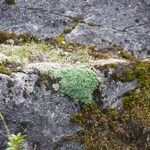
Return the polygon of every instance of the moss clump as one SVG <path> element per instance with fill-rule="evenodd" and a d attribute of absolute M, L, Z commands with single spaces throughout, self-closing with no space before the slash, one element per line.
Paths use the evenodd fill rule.
<path fill-rule="evenodd" d="M 18 150 L 22 149 L 23 145 L 23 142 L 25 142 L 27 136 L 26 135 L 22 135 L 21 133 L 16 134 L 18 135 L 13 134 L 9 135 L 7 145 L 7 149 L 5 150 Z"/>
<path fill-rule="evenodd" d="M 17 62 L 12 62 L 8 60 L 4 60 L 6 61 L 0 63 L 0 73 L 2 74 L 11 75 L 12 72 L 17 72 L 22 71 L 20 69 L 21 65 L 16 63 Z"/>
<path fill-rule="evenodd" d="M 125 67 L 121 68 L 122 70 L 121 74 L 116 73 L 116 72 L 112 74 L 113 78 L 120 81 L 125 82 L 133 81 L 135 79 L 135 75 L 133 71 L 133 66 L 123 66 Z"/>
<path fill-rule="evenodd" d="M 12 71 L 7 67 L 3 64 L 0 64 L 0 73 L 2 74 L 11 75 Z"/>
<path fill-rule="evenodd" d="M 130 66 L 126 66 L 122 69 L 121 73 L 114 73 L 113 75 L 114 79 L 116 79 L 123 82 L 133 81 L 134 79 L 138 81 L 140 87 L 141 85 L 144 86 L 148 86 L 150 81 L 149 79 L 150 71 L 150 62 L 144 62 L 140 61 L 142 62 L 138 61 L 140 62 L 135 62 L 129 65 Z"/>
<path fill-rule="evenodd" d="M 93 101 L 93 103 L 82 107 L 84 108 L 79 112 L 75 114 L 71 117 L 71 122 L 80 125 L 82 129 L 79 134 L 78 137 L 84 144 L 86 150 L 103 150 L 107 149 L 110 150 L 131 149 L 143 149 L 145 146 L 146 139 L 142 139 L 143 127 L 141 124 L 138 124 L 128 111 L 107 108 L 104 110 L 100 109 Z"/>
<path fill-rule="evenodd" d="M 144 127 L 149 127 L 150 125 L 150 62 L 140 62 L 136 64 L 135 63 L 134 69 L 133 67 L 132 73 L 134 77 L 134 79 L 136 79 L 138 83 L 138 85 L 136 89 L 125 94 L 124 96 L 123 105 L 124 109 L 128 110 L 136 120 L 140 122 Z"/>
<path fill-rule="evenodd" d="M 104 59 L 110 58 L 109 57 L 106 53 L 101 51 L 97 51 L 96 46 L 94 45 L 85 45 L 77 43 L 73 43 L 69 42 L 66 41 L 65 38 L 64 34 L 60 34 L 56 36 L 55 39 L 47 39 L 47 42 L 54 46 L 54 47 L 58 47 L 62 49 L 66 52 L 72 53 L 72 54 L 76 56 L 78 55 L 80 58 L 80 54 L 81 54 L 83 58 L 83 52 L 85 57 L 86 55 L 86 61 L 91 59 L 95 60 Z M 77 60 L 79 60 L 78 58 Z"/>
<path fill-rule="evenodd" d="M 62 50 L 57 48 L 57 50 L 52 46 L 51 45 L 44 42 L 39 43 L 31 42 L 32 43 L 28 43 L 21 45 L 16 45 L 18 46 L 12 45 L 8 45 L 4 44 L 0 45 L 0 55 L 1 53 L 7 56 L 10 60 L 23 64 L 29 62 L 48 62 L 73 63 L 77 62 L 86 63 L 90 60 L 90 56 L 87 49 L 86 48 L 82 49 L 79 48 L 78 50 L 72 52 L 62 51 Z"/>
<path fill-rule="evenodd" d="M 82 111 L 72 115 L 71 122 L 81 125 L 82 129 L 79 135 L 79 139 L 84 143 L 87 150 L 99 150 L 108 149 L 112 150 L 129 149 L 143 149 L 148 150 L 149 148 L 148 143 L 149 133 L 145 136 L 143 134 L 144 130 L 149 128 L 150 124 L 150 62 L 139 62 L 141 61 L 133 63 L 130 67 L 126 65 L 126 67 L 121 74 L 117 74 L 116 79 L 124 82 L 129 81 L 136 79 L 137 81 L 137 87 L 136 89 L 126 93 L 123 97 L 123 108 L 118 110 L 119 109 L 113 109 L 107 108 L 102 110 L 94 103 L 83 107 Z"/>
<path fill-rule="evenodd" d="M 79 24 L 80 23 L 85 23 L 84 19 L 80 17 L 76 17 L 68 16 L 70 19 L 75 20 L 73 21 Z"/>
<path fill-rule="evenodd" d="M 5 2 L 7 5 L 11 5 L 15 4 L 15 0 L 5 0 Z"/>
<path fill-rule="evenodd" d="M 112 46 L 105 49 L 104 48 L 105 52 L 107 52 L 105 51 L 112 52 L 114 54 L 115 54 L 120 57 L 130 61 L 132 62 L 133 61 L 134 62 L 139 60 L 134 56 L 134 55 L 129 52 L 128 53 L 125 49 L 124 51 L 124 48 L 118 45 L 112 45 Z M 111 42 L 110 44 L 112 44 Z"/>
<path fill-rule="evenodd" d="M 64 29 L 63 33 L 66 34 L 70 33 L 71 31 L 77 27 L 80 22 L 75 22 L 68 27 L 69 28 Z"/>
<path fill-rule="evenodd" d="M 65 38 L 63 34 L 60 34 L 56 36 L 55 39 L 58 45 L 65 44 L 66 42 L 65 43 Z"/>
<path fill-rule="evenodd" d="M 9 59 L 10 60 L 21 64 L 29 62 L 32 62 L 43 61 L 47 59 L 48 59 L 49 55 L 50 52 L 48 51 L 50 48 L 50 46 L 43 42 L 39 43 L 31 42 L 32 43 L 28 43 L 21 45 L 16 46 L 14 45 L 3 45 L 5 44 L 0 45 L 0 53 L 5 54 Z"/>
<path fill-rule="evenodd" d="M 10 34 L 6 33 L 8 32 L 0 31 L 0 44 L 5 42 L 10 38 Z"/>
<path fill-rule="evenodd" d="M 0 31 L 0 44 L 4 43 L 8 43 L 9 45 L 9 40 L 12 40 L 12 43 L 15 45 L 20 45 L 25 43 L 29 43 L 33 41 L 38 43 L 39 42 L 41 41 L 39 40 L 35 37 L 27 33 L 23 33 L 18 35 L 13 33 L 9 33 L 4 31 Z"/>
<path fill-rule="evenodd" d="M 75 101 L 79 101 L 83 103 L 87 103 L 91 102 L 92 98 L 93 91 L 96 89 L 99 84 L 99 78 L 97 74 L 89 68 L 84 66 L 80 66 L 78 67 L 73 67 L 58 69 L 56 69 L 50 72 L 50 75 L 56 78 L 61 78 L 60 83 L 59 81 L 60 87 L 60 91 L 61 93 L 70 97 Z"/>
<path fill-rule="evenodd" d="M 114 74 L 115 79 L 119 80 L 123 82 L 131 81 L 136 79 L 138 84 L 136 89 L 125 94 L 124 97 L 124 105 L 123 105 L 125 109 L 129 109 L 129 110 L 133 111 L 132 114 L 138 115 L 141 113 L 137 111 L 140 109 L 141 109 L 141 112 L 147 111 L 145 112 L 145 116 L 149 115 L 148 116 L 150 117 L 150 111 L 147 110 L 150 110 L 150 74 L 150 62 L 140 62 L 132 64 L 132 66 L 128 67 L 128 66 L 125 68 L 121 74 Z M 144 118 L 146 118 L 143 115 L 142 114 L 141 119 Z M 148 119 L 144 121 L 150 121 L 150 118 L 147 118 Z"/>

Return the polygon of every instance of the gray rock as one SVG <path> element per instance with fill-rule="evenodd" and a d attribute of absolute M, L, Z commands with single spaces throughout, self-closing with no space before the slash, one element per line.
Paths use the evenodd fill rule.
<path fill-rule="evenodd" d="M 58 147 L 58 150 L 85 150 L 85 146 L 84 148 L 83 144 L 79 143 L 81 142 L 75 141 L 70 141 L 72 142 L 64 143 L 64 145 L 59 149 Z"/>
<path fill-rule="evenodd" d="M 21 1 L 17 1 L 17 4 L 16 4 L 12 6 L 8 6 L 4 4 L 1 5 L 0 12 L 0 28 L 7 31 L 12 32 L 14 32 L 18 34 L 21 33 L 29 33 L 35 36 L 39 37 L 43 39 L 49 37 L 54 36 L 58 34 L 63 32 L 63 31 L 72 21 L 72 20 L 64 16 L 62 16 L 54 12 L 55 13 L 51 13 L 51 12 L 56 6 L 52 4 L 48 4 L 43 2 L 41 5 L 36 2 L 37 4 L 32 3 L 31 1 L 25 2 Z M 50 6 L 50 8 L 47 8 L 47 6 Z M 45 7 L 46 5 L 46 9 Z"/>
<path fill-rule="evenodd" d="M 112 76 L 112 74 L 114 71 L 114 69 L 106 69 L 105 71 L 101 72 L 100 72 L 102 80 L 101 86 L 99 88 L 100 93 L 96 94 L 100 96 L 97 97 L 97 102 L 103 105 L 103 108 L 109 107 L 114 108 L 122 108 L 122 96 L 127 92 L 131 90 L 134 90 L 137 86 L 137 81 L 135 80 L 131 82 L 123 82 L 115 80 L 114 79 Z"/>
<path fill-rule="evenodd" d="M 14 73 L 10 76 L 0 74 L 0 112 L 2 112 L 9 128 L 11 133 L 19 133 L 19 132 L 27 134 L 27 138 L 28 137 L 25 150 L 33 150 L 35 146 L 39 149 L 50 150 L 84 150 L 83 144 L 78 141 L 63 141 L 65 137 L 71 134 L 78 132 L 80 128 L 69 122 L 69 118 L 76 112 L 79 110 L 79 106 L 68 98 L 60 95 L 53 85 L 58 84 L 58 81 L 51 79 L 43 79 L 39 73 L 36 69 L 25 69 L 25 73 L 20 72 Z M 122 107 L 122 95 L 128 91 L 136 88 L 136 81 L 123 83 L 119 81 L 114 81 L 111 75 L 115 69 L 109 69 L 102 72 L 97 72 L 102 77 L 102 83 L 97 91 L 97 96 L 94 92 L 94 99 L 96 100 L 105 107 Z M 0 149 L 3 150 L 6 144 L 6 140 L 7 138 L 5 129 L 2 122 L 0 120 L 0 134 L 1 132 L 0 141 Z"/>
<path fill-rule="evenodd" d="M 122 46 L 136 55 L 142 58 L 146 58 L 150 53 L 150 9 L 149 0 L 121 0 L 117 1 L 113 0 L 105 1 L 107 0 L 83 0 L 85 1 L 77 0 L 50 0 L 52 1 L 44 0 L 17 0 L 15 5 L 8 6 L 1 0 L 0 3 L 0 28 L 7 31 L 19 33 L 22 32 L 27 32 L 37 36 L 41 38 L 45 38 L 54 36 L 60 33 L 72 23 L 75 21 L 69 17 L 77 17 L 82 18 L 87 23 L 80 25 L 80 24 L 70 33 L 66 37 L 67 40 L 72 41 L 83 43 L 95 43 L 99 48 L 106 47 L 110 46 L 110 43 L 117 44 Z M 90 25 L 89 23 L 95 25 L 95 27 Z"/>
<path fill-rule="evenodd" d="M 107 81 L 105 79 L 101 87 L 102 89 L 102 99 L 104 107 L 110 107 L 117 108 L 115 107 L 121 108 L 122 106 L 122 96 L 127 92 L 131 90 L 134 90 L 136 88 L 136 84 L 135 80 L 134 82 L 129 82 L 123 83 L 119 81 L 118 82 L 113 80 L 111 81 L 112 80 Z"/>
<path fill-rule="evenodd" d="M 113 44 L 117 44 L 122 46 L 136 55 L 142 58 L 146 58 L 150 53 L 150 6 L 149 0 L 101 0 L 41 0 L 17 0 L 15 5 L 7 6 L 3 0 L 0 0 L 0 29 L 11 32 L 20 33 L 27 32 L 40 38 L 44 39 L 48 37 L 52 37 L 64 32 L 62 31 L 76 21 L 71 17 L 83 18 L 86 23 L 79 24 L 68 34 L 64 36 L 68 41 L 72 41 L 87 44 L 96 44 L 98 48 L 102 48 L 107 47 Z M 36 145 L 39 150 L 53 150 L 55 145 L 66 136 L 71 133 L 77 132 L 80 128 L 70 123 L 69 119 L 71 115 L 78 111 L 79 107 L 76 103 L 72 102 L 69 98 L 61 96 L 57 91 L 59 88 L 56 83 L 54 83 L 50 80 L 42 80 L 39 74 L 33 70 L 27 73 L 15 73 L 11 76 L 4 75 L 0 74 L 0 110 L 3 114 L 11 133 L 17 133 L 19 132 L 27 134 L 28 137 L 26 145 L 26 149 L 33 150 Z M 111 77 L 111 71 L 105 77 L 105 73 L 101 73 L 103 82 L 100 88 L 101 93 L 98 100 L 102 101 L 104 106 L 121 107 L 122 101 L 121 96 L 128 91 L 134 89 L 136 86 L 136 82 L 122 83 L 118 81 L 114 81 Z M 75 141 L 62 143 L 57 149 L 60 150 L 84 150 L 82 143 Z M 6 145 L 7 133 L 1 120 L 0 122 L 0 149 L 4 150 Z"/>
<path fill-rule="evenodd" d="M 73 102 L 67 98 L 62 96 L 56 92 L 53 91 L 47 88 L 51 86 L 51 82 L 45 81 L 40 80 L 40 77 L 35 73 L 31 73 L 27 74 L 23 73 L 15 73 L 10 77 L 0 74 L 0 110 L 3 114 L 8 126 L 11 133 L 19 133 L 19 132 L 27 134 L 28 140 L 27 138 L 28 146 L 32 150 L 35 145 L 36 145 L 38 149 L 45 150 L 53 150 L 54 143 L 56 143 L 62 138 L 63 138 L 69 134 L 78 131 L 80 128 L 70 123 L 69 120 L 70 116 L 74 114 L 78 109 L 78 105 Z M 1 132 L 0 141 L 0 149 L 3 150 L 5 149 L 6 139 L 7 139 L 6 132 L 4 128 L 3 124 L 0 120 L 0 134 Z M 64 147 L 66 146 L 61 145 Z M 78 148 L 78 143 L 77 146 Z"/>

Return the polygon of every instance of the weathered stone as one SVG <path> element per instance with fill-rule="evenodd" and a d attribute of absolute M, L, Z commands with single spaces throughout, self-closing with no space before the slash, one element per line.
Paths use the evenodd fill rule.
<path fill-rule="evenodd" d="M 14 32 L 18 33 L 23 32 L 27 32 L 37 36 L 43 38 L 51 37 L 63 32 L 63 30 L 70 26 L 75 21 L 83 20 L 84 24 L 78 24 L 75 29 L 66 36 L 66 39 L 70 41 L 74 41 L 82 43 L 95 43 L 99 48 L 103 47 L 107 47 L 111 44 L 118 44 L 129 50 L 139 57 L 145 58 L 149 55 L 150 45 L 149 43 L 150 39 L 149 32 L 150 34 L 150 16 L 149 18 L 150 6 L 148 0 L 131 0 L 133 1 L 125 0 L 117 1 L 95 0 L 91 1 L 87 0 L 83 1 L 79 0 L 53 0 L 49 1 L 43 0 L 42 1 L 38 0 L 21 0 L 17 1 L 15 5 L 9 6 L 3 3 L 3 1 L 0 2 L 0 28 L 5 30 Z"/>
<path fill-rule="evenodd" d="M 118 1 L 110 0 L 83 0 L 49 0 L 51 1 L 43 0 L 17 0 L 15 5 L 8 5 L 2 0 L 0 0 L 0 30 L 5 30 L 9 32 L 14 32 L 19 34 L 25 32 L 29 33 L 43 39 L 61 34 L 72 24 L 77 24 L 74 28 L 64 35 L 66 40 L 86 44 L 96 44 L 98 48 L 104 48 L 115 44 L 123 46 L 126 50 L 130 51 L 140 58 L 146 58 L 150 56 L 150 5 L 149 0 L 122 0 Z M 65 64 L 52 64 L 44 62 L 39 62 L 36 64 L 30 64 L 21 72 L 14 73 L 10 76 L 0 74 L 0 112 L 2 112 L 11 133 L 16 133 L 20 132 L 26 134 L 28 138 L 24 146 L 24 150 L 33 150 L 35 147 L 40 150 L 56 150 L 56 146 L 58 150 L 85 150 L 83 144 L 78 141 L 68 141 L 62 142 L 59 146 L 59 142 L 69 134 L 75 133 L 80 130 L 80 128 L 69 122 L 69 117 L 79 110 L 79 106 L 68 98 L 63 96 L 58 92 L 59 88 L 58 81 L 51 82 L 46 78 L 42 78 L 37 70 L 39 69 L 44 71 L 53 65 L 57 68 L 65 66 Z M 114 107 L 121 107 L 122 103 L 122 95 L 128 91 L 136 88 L 136 81 L 123 83 L 119 81 L 115 81 L 111 76 L 113 71 L 109 69 L 104 71 L 105 72 L 100 71 L 100 75 L 102 78 L 102 84 L 95 96 L 95 100 L 98 100 L 105 107 L 109 106 Z M 121 59 L 112 59 L 114 58 L 106 60 L 97 60 L 89 62 L 91 66 L 99 65 L 101 66 L 119 63 L 128 63 L 128 61 Z M 3 150 L 6 148 L 7 134 L 3 123 L 0 119 L 0 149 Z M 0 62 L 6 61 L 8 57 L 0 53 Z M 13 41 L 10 39 L 5 43 L 13 45 Z M 147 138 L 148 131 L 144 136 Z M 71 64 L 66 64 L 67 66 Z M 33 66 L 36 65 L 37 68 Z"/>
<path fill-rule="evenodd" d="M 45 87 L 44 83 L 37 84 L 39 81 L 39 75 L 32 73 L 28 74 L 22 73 L 15 73 L 10 77 L 0 74 L 0 110 L 3 114 L 7 124 L 11 133 L 17 133 L 19 132 L 27 134 L 28 139 L 27 140 L 29 144 L 30 150 L 36 145 L 38 149 L 51 150 L 53 149 L 53 144 L 60 140 L 60 139 L 68 134 L 76 132 L 79 128 L 69 122 L 69 117 L 73 114 L 78 110 L 78 106 L 73 102 L 68 99 L 68 98 L 60 96 L 57 92 L 53 93 Z M 6 132 L 2 122 L 0 120 L 0 134 L 1 132 L 0 141 L 0 149 L 3 150 L 5 146 L 6 142 Z"/>

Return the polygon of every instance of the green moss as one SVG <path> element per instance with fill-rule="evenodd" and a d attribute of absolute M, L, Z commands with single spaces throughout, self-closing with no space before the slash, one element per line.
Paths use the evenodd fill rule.
<path fill-rule="evenodd" d="M 69 63 L 73 63 L 77 62 L 84 63 L 88 63 L 90 59 L 95 59 L 94 56 L 92 58 L 90 51 L 91 48 L 87 46 L 81 46 L 77 44 L 71 44 L 61 42 L 65 40 L 63 39 L 62 41 L 61 37 L 58 37 L 58 39 L 59 43 L 63 43 L 63 44 L 59 44 L 60 47 L 63 47 L 63 51 L 62 48 L 55 47 L 50 44 L 43 42 L 38 43 L 34 42 L 27 43 L 19 45 L 11 45 L 1 44 L 0 47 L 0 53 L 4 54 L 5 55 L 12 61 L 22 64 L 30 62 L 52 62 Z M 66 46 L 66 50 L 65 48 Z"/>
<path fill-rule="evenodd" d="M 6 33 L 8 32 L 0 31 L 0 44 L 5 42 L 10 38 L 10 34 Z"/>
<path fill-rule="evenodd" d="M 148 141 L 147 140 L 148 136 L 143 136 L 143 131 L 150 126 L 150 62 L 135 61 L 131 66 L 126 66 L 124 70 L 121 74 L 117 74 L 116 79 L 124 82 L 128 81 L 137 80 L 137 89 L 127 92 L 123 97 L 123 109 L 116 109 L 118 108 L 113 109 L 107 108 L 102 110 L 94 103 L 84 106 L 81 111 L 73 115 L 70 122 L 80 125 L 82 129 L 78 137 L 84 144 L 86 149 L 89 150 L 93 149 L 100 150 L 107 149 L 111 150 L 130 149 L 150 149 L 146 146 Z"/>
<path fill-rule="evenodd" d="M 131 55 L 129 52 L 122 50 L 120 52 L 121 57 L 127 60 L 134 61 L 138 59 L 134 57 L 136 56 Z"/>
<path fill-rule="evenodd" d="M 12 71 L 7 67 L 3 64 L 0 64 L 0 73 L 2 74 L 11 75 Z"/>
<path fill-rule="evenodd" d="M 15 4 L 15 0 L 5 0 L 5 2 L 7 5 L 11 5 Z"/>
<path fill-rule="evenodd" d="M 127 66 L 120 76 L 120 74 L 116 74 L 115 78 L 118 80 L 125 82 L 135 80 L 137 81 L 137 87 L 136 89 L 126 93 L 125 94 L 123 97 L 123 105 L 124 109 L 129 111 L 132 116 L 137 122 L 141 122 L 141 124 L 145 127 L 150 126 L 150 87 L 150 62 L 144 62 L 141 61 L 134 63 L 131 68 Z"/>
<path fill-rule="evenodd" d="M 114 150 L 119 150 L 123 148 L 126 149 L 132 149 L 143 148 L 144 144 L 143 143 L 139 144 L 139 140 L 141 140 L 142 133 L 139 129 L 139 125 L 134 122 L 134 119 L 130 118 L 130 114 L 127 112 L 123 112 L 122 110 L 112 109 L 108 108 L 104 110 L 102 110 L 93 102 L 92 104 L 84 106 L 80 112 L 74 114 L 71 118 L 71 122 L 80 125 L 82 129 L 78 135 L 78 139 L 79 139 L 84 142 L 85 148 L 87 150 L 101 150 L 105 149 Z"/>
<path fill-rule="evenodd" d="M 49 51 L 51 47 L 45 43 L 43 42 L 39 43 L 31 42 L 32 43 L 28 43 L 21 45 L 16 46 L 12 45 L 0 45 L 0 53 L 5 54 L 9 59 L 10 60 L 14 62 L 20 63 L 21 64 L 29 62 L 35 62 L 40 60 L 41 61 L 45 60 L 46 59 L 48 60 Z"/>
<path fill-rule="evenodd" d="M 112 74 L 113 78 L 123 82 L 127 82 L 132 81 L 135 79 L 135 75 L 133 71 L 133 68 L 131 67 L 127 67 L 127 65 L 124 69 L 123 67 L 124 70 L 121 75 L 117 73 L 114 73 Z"/>
<path fill-rule="evenodd" d="M 27 137 L 27 136 L 20 133 L 16 134 L 18 135 L 13 134 L 9 135 L 7 145 L 7 149 L 5 150 L 18 150 L 22 149 L 23 145 L 23 141 L 24 143 L 25 141 Z"/>
<path fill-rule="evenodd" d="M 96 73 L 89 68 L 88 67 L 80 66 L 78 67 L 73 67 L 58 69 L 50 72 L 51 75 L 57 78 L 61 78 L 60 83 L 59 81 L 60 87 L 60 91 L 61 93 L 70 97 L 75 101 L 79 101 L 83 103 L 87 103 L 91 102 L 92 98 L 93 91 L 96 89 L 99 84 L 99 79 Z"/>
<path fill-rule="evenodd" d="M 67 44 L 66 43 L 65 38 L 63 34 L 60 34 L 55 37 L 56 42 L 58 45 L 59 46 Z"/>
<path fill-rule="evenodd" d="M 141 62 L 137 64 L 134 67 L 133 73 L 136 80 L 137 80 L 138 84 L 137 88 L 134 90 L 125 94 L 124 96 L 123 105 L 126 110 L 130 111 L 133 117 L 137 120 L 141 122 L 142 125 L 146 127 L 150 126 L 150 91 L 150 62 Z"/>
<path fill-rule="evenodd" d="M 110 51 L 114 53 L 112 54 L 115 54 L 120 57 L 132 62 L 133 61 L 134 62 L 139 60 L 134 56 L 134 55 L 129 52 L 125 50 L 124 49 L 124 48 L 118 45 L 112 45 L 112 46 L 106 49 L 105 51 Z"/>
<path fill-rule="evenodd" d="M 4 31 L 0 31 L 0 44 L 5 43 L 10 43 L 7 41 L 12 40 L 12 43 L 15 45 L 21 45 L 21 44 L 33 42 L 33 41 L 39 43 L 37 42 L 42 42 L 35 37 L 27 33 L 23 33 L 18 35 L 13 33 L 9 33 Z"/>
<path fill-rule="evenodd" d="M 110 56 L 105 53 L 107 52 L 97 51 L 96 46 L 92 44 L 90 45 L 83 45 L 83 44 L 67 42 L 65 39 L 64 34 L 59 34 L 61 35 L 56 36 L 54 40 L 51 39 L 49 42 L 55 47 L 58 47 L 62 49 L 66 52 L 71 53 L 69 54 L 74 61 L 75 62 L 77 61 L 82 62 L 86 62 L 84 61 L 88 62 L 90 59 L 94 60 L 105 59 L 110 58 L 108 57 Z M 67 57 L 68 58 L 70 59 L 71 58 Z"/>
<path fill-rule="evenodd" d="M 86 22 L 82 19 L 84 18 L 78 17 L 67 16 L 69 17 L 69 18 L 74 20 L 74 22 L 79 23 L 84 23 Z"/>
<path fill-rule="evenodd" d="M 74 28 L 75 30 L 75 27 L 77 27 L 79 23 L 77 22 L 76 22 L 72 24 L 62 32 L 65 34 L 66 34 L 70 33 Z"/>
<path fill-rule="evenodd" d="M 122 73 L 121 71 L 121 75 L 120 73 L 115 73 L 113 74 L 114 78 L 123 82 L 131 81 L 135 79 L 138 80 L 139 85 L 144 84 L 145 86 L 147 82 L 148 85 L 150 81 L 149 80 L 150 64 L 149 62 L 145 62 L 139 61 L 140 62 L 135 62 L 131 64 L 128 65 L 130 66 L 126 66 L 124 67 Z"/>

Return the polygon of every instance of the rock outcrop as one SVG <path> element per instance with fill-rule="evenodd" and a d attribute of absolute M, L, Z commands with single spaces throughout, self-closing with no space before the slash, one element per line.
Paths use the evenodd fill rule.
<path fill-rule="evenodd" d="M 37 149 L 52 150 L 54 146 L 58 141 L 66 136 L 75 132 L 80 129 L 74 125 L 72 125 L 69 121 L 70 116 L 74 114 L 78 109 L 78 105 L 71 101 L 66 97 L 61 96 L 57 92 L 53 92 L 49 88 L 52 83 L 47 81 L 40 81 L 40 76 L 33 72 L 27 74 L 25 73 L 15 73 L 10 77 L 6 75 L 0 75 L 0 110 L 4 115 L 9 129 L 11 133 L 15 133 L 19 132 L 26 133 L 28 137 L 28 142 L 29 150 L 32 150 L 37 144 Z M 1 122 L 0 150 L 4 149 L 5 147 L 7 135 L 4 128 Z"/>
<path fill-rule="evenodd" d="M 36 0 L 17 0 L 15 5 L 6 5 L 4 1 L 2 0 L 0 2 L 0 28 L 7 31 L 19 33 L 23 32 L 27 32 L 37 36 L 41 38 L 48 38 L 54 36 L 58 34 L 62 34 L 64 30 L 70 27 L 74 26 L 65 36 L 67 40 L 72 41 L 89 44 L 90 43 L 96 44 L 99 48 L 108 47 L 111 43 L 123 46 L 127 50 L 128 50 L 141 58 L 147 58 L 150 54 L 150 47 L 149 43 L 150 39 L 149 35 L 150 31 L 150 20 L 149 16 L 150 6 L 149 2 L 146 0 L 131 0 L 133 1 L 125 0 L 117 1 L 117 2 L 113 0 L 109 1 L 103 0 L 92 0 L 94 1 L 86 0 L 83 1 L 79 0 L 53 0 L 49 1 L 43 0 L 42 1 Z"/>
<path fill-rule="evenodd" d="M 46 0 L 18 0 L 9 6 L 5 1 L 0 0 L 0 150 L 5 150 L 7 146 L 8 136 L 8 129 L 11 134 L 17 134 L 19 133 L 27 135 L 27 139 L 23 144 L 23 150 L 87 150 L 116 149 L 142 149 L 142 147 L 149 148 L 149 127 L 150 123 L 148 103 L 150 99 L 149 95 L 150 83 L 149 77 L 150 73 L 150 65 L 149 61 L 150 51 L 150 4 L 148 0 L 122 0 L 118 1 L 112 0 Z M 99 137 L 102 133 L 101 142 L 99 143 Z M 109 143 L 109 138 L 112 143 Z M 98 140 L 94 141 L 97 137 Z"/>

